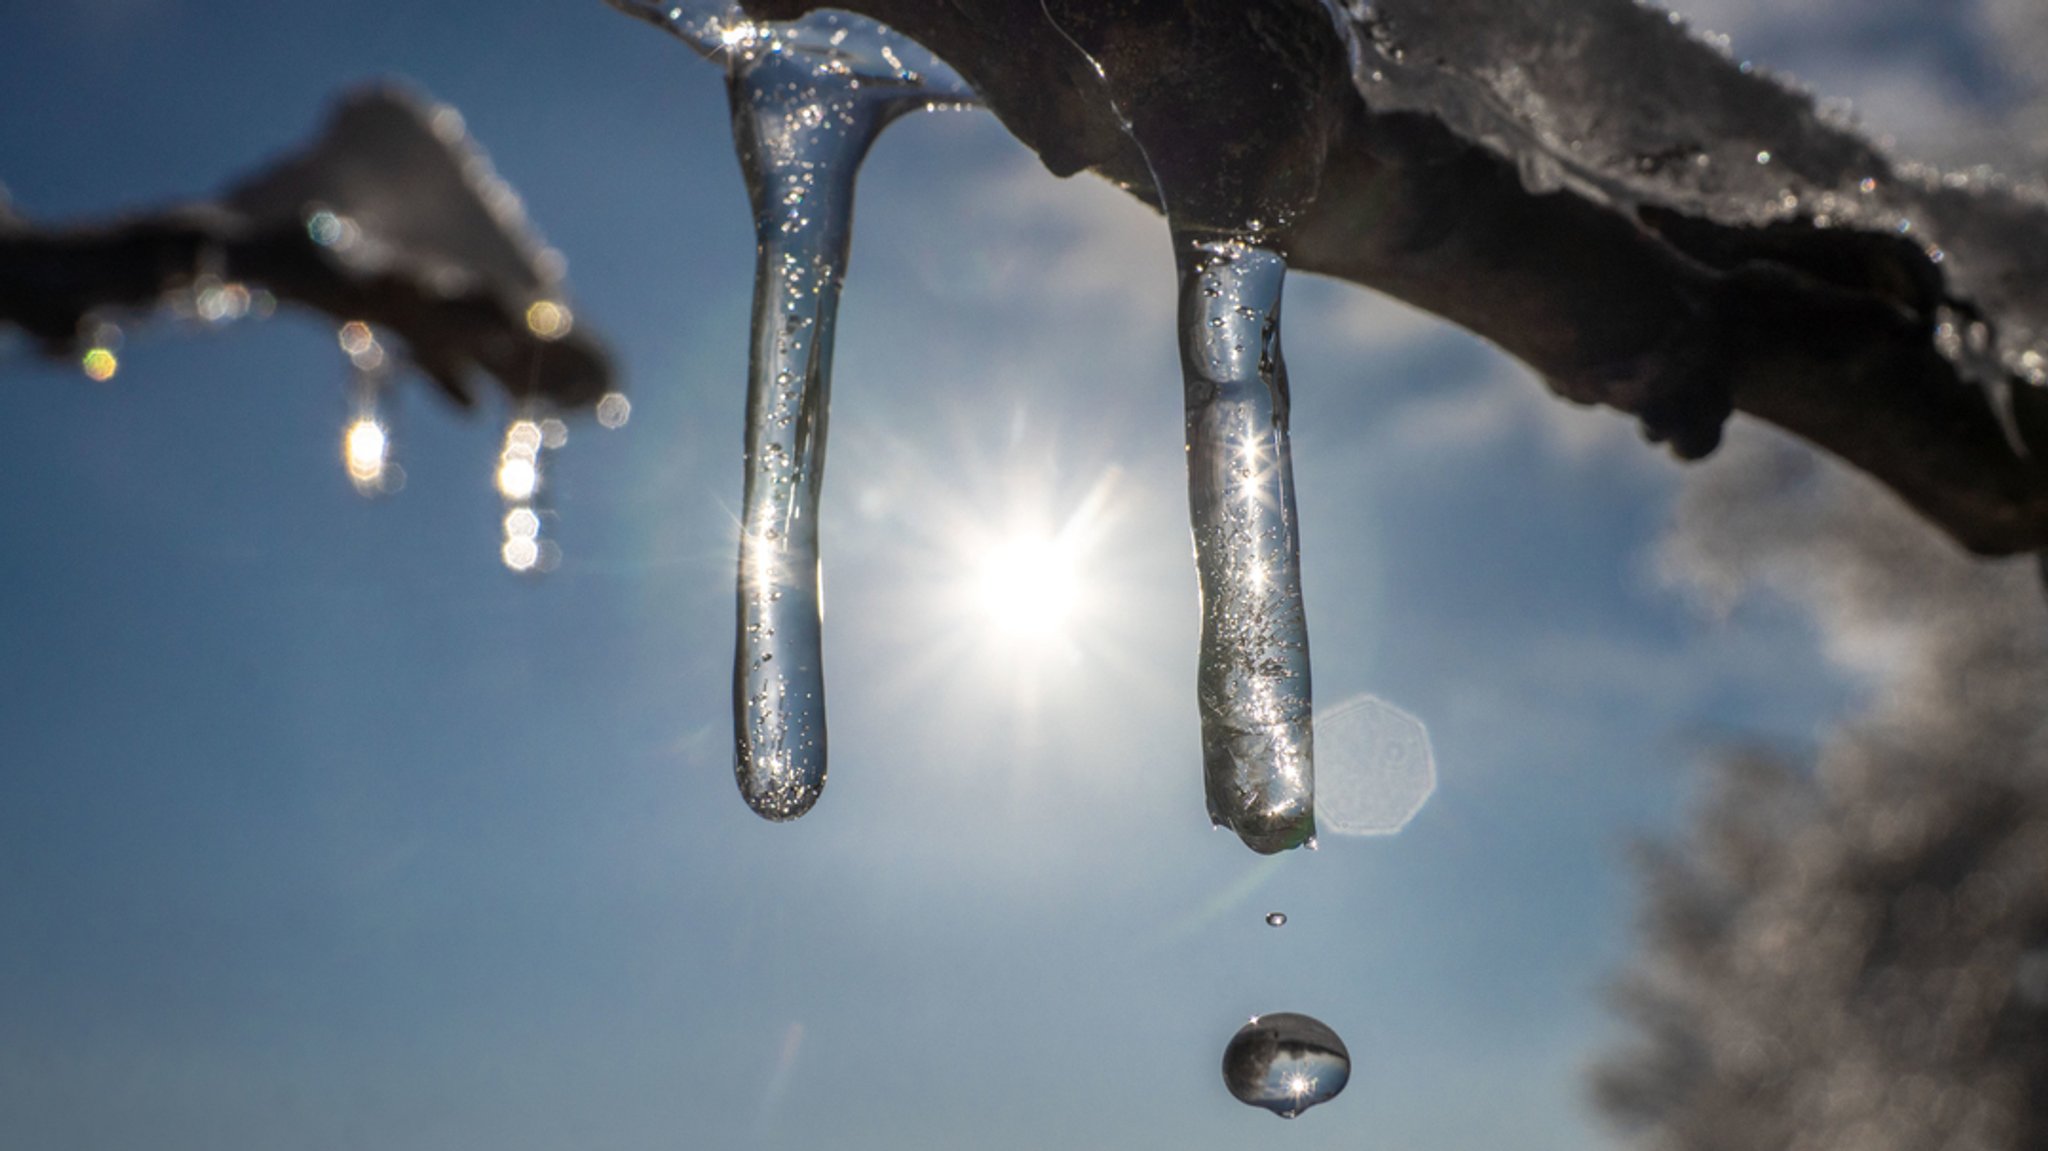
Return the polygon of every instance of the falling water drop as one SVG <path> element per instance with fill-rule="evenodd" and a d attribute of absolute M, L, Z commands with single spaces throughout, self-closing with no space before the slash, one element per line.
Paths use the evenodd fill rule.
<path fill-rule="evenodd" d="M 1282 927 L 1289 921 L 1287 915 L 1280 911 L 1273 911 L 1266 914 L 1265 921 L 1270 927 Z"/>
<path fill-rule="evenodd" d="M 1230 827 L 1255 851 L 1271 853 L 1311 843 L 1314 833 L 1311 696 L 1308 638 L 1301 589 L 1288 420 L 1288 383 L 1278 335 L 1285 265 L 1281 255 L 1239 238 L 1176 229 L 1190 505 L 1201 599 L 1201 645 L 1197 691 L 1202 730 L 1206 795 L 1212 819 Z"/>
<path fill-rule="evenodd" d="M 1221 1069 L 1229 1092 L 1243 1103 L 1264 1108 L 1289 1119 L 1338 1095 L 1347 1084 L 1350 1072 L 1349 1052 L 1336 1032 L 1315 1018 L 1299 1013 L 1275 1013 L 1255 1017 L 1234 1033 L 1225 1050 Z"/>
<path fill-rule="evenodd" d="M 950 68 L 915 43 L 864 17 L 824 9 L 789 23 L 755 22 L 733 4 L 702 1 L 676 6 L 612 0 L 614 6 L 673 32 L 727 70 L 736 146 L 753 209 L 757 243 L 738 569 L 734 676 L 735 776 L 751 809 L 771 821 L 793 820 L 814 805 L 826 780 L 826 730 L 819 593 L 818 507 L 825 452 L 834 324 L 848 256 L 856 174 L 872 142 L 887 124 L 910 111 L 971 104 L 975 94 Z"/>

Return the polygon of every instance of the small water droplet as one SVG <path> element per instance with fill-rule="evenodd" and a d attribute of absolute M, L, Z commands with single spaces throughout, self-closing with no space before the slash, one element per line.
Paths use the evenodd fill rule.
<path fill-rule="evenodd" d="M 1347 1048 L 1334 1030 L 1311 1016 L 1295 1013 L 1274 1013 L 1255 1017 L 1232 1036 L 1223 1055 L 1222 1072 L 1227 1088 L 1236 1099 L 1249 1105 L 1263 1107 L 1286 1119 L 1337 1096 L 1347 1085 L 1351 1067 Z"/>
<path fill-rule="evenodd" d="M 1282 911 L 1273 911 L 1266 914 L 1265 921 L 1271 927 L 1281 927 L 1287 923 L 1289 917 Z"/>

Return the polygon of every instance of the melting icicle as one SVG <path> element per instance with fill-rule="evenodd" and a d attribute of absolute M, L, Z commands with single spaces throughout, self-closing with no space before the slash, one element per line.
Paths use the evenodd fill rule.
<path fill-rule="evenodd" d="M 754 213 L 757 247 L 738 577 L 734 698 L 737 783 L 752 810 L 772 821 L 795 819 L 815 804 L 826 778 L 826 724 L 821 651 L 817 512 L 825 449 L 834 320 L 849 249 L 856 170 L 882 127 L 912 110 L 968 105 L 977 98 L 957 74 L 923 48 L 872 20 L 826 9 L 789 23 L 754 22 L 733 5 L 701 2 L 677 6 L 610 0 L 616 8 L 662 26 L 726 69 L 736 145 Z"/>
<path fill-rule="evenodd" d="M 1331 1028 L 1311 1016 L 1294 1013 L 1274 1013 L 1256 1017 L 1239 1029 L 1226 1046 L 1222 1066 L 1224 1080 L 1233 1097 L 1249 1105 L 1264 1107 L 1284 1118 L 1293 1118 L 1309 1108 L 1333 1099 L 1348 1083 L 1351 1062 L 1343 1041 Z"/>
<path fill-rule="evenodd" d="M 1315 844 L 1312 699 L 1308 641 L 1301 587 L 1288 425 L 1288 385 L 1278 337 L 1285 258 L 1263 238 L 1299 207 L 1278 201 L 1227 208 L 1202 203 L 1188 215 L 1176 208 L 1176 190 L 1146 151 L 1171 227 L 1179 281 L 1179 321 L 1191 516 L 1201 598 L 1201 630 L 1197 693 L 1201 721 L 1207 806 L 1213 824 L 1231 828 L 1253 851 L 1268 854 Z M 1149 146 L 1122 100 L 1133 92 L 1091 55 L 1096 71 L 1111 87 L 1118 120 L 1142 151 Z M 1085 56 L 1089 49 L 1041 0 L 1044 16 Z M 1214 170 L 1230 167 L 1229 157 L 1205 157 Z"/>
<path fill-rule="evenodd" d="M 1314 834 L 1311 693 L 1308 641 L 1299 570 L 1296 517 L 1288 433 L 1288 385 L 1278 336 L 1285 263 L 1279 254 L 1242 239 L 1177 230 L 1175 244 L 1181 284 L 1179 312 L 1191 512 L 1202 612 L 1198 690 L 1207 801 L 1212 820 L 1233 830 L 1254 850 L 1268 854 L 1310 843 Z"/>

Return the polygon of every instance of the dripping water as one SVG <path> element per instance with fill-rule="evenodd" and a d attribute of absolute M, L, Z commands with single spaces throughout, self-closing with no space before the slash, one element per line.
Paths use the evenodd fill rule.
<path fill-rule="evenodd" d="M 1351 1067 L 1347 1048 L 1333 1029 L 1309 1015 L 1282 1012 L 1255 1017 L 1236 1032 L 1226 1046 L 1222 1063 L 1223 1078 L 1231 1095 L 1248 1105 L 1263 1107 L 1288 1120 L 1338 1095 L 1347 1085 Z"/>
<path fill-rule="evenodd" d="M 1191 516 L 1201 601 L 1201 633 L 1197 696 L 1201 721 L 1206 795 L 1212 821 L 1231 828 L 1255 851 L 1271 853 L 1312 843 L 1314 833 L 1311 694 L 1308 638 L 1302 595 L 1288 425 L 1288 384 L 1278 336 L 1285 265 L 1281 255 L 1243 239 L 1176 229 L 1174 241 L 1181 284 L 1179 310 Z"/>
<path fill-rule="evenodd" d="M 755 812 L 772 821 L 795 819 L 814 805 L 825 782 L 827 749 L 819 592 L 818 508 L 825 454 L 834 324 L 848 256 L 856 172 L 873 141 L 888 122 L 915 110 L 965 106 L 977 98 L 956 73 L 917 44 L 866 18 L 827 10 L 788 23 L 756 22 L 729 4 L 654 5 L 631 0 L 610 0 L 617 8 L 662 26 L 726 69 L 736 148 L 752 205 L 757 243 L 739 551 L 734 679 L 735 773 L 742 795 Z"/>

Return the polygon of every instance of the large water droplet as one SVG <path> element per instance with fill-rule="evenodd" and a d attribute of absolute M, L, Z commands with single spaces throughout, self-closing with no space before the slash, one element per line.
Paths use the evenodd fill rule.
<path fill-rule="evenodd" d="M 1243 1103 L 1266 1108 L 1285 1118 L 1293 1118 L 1309 1108 L 1335 1098 L 1348 1082 L 1351 1061 L 1343 1041 L 1331 1028 L 1311 1016 L 1295 1013 L 1274 1013 L 1256 1017 L 1239 1029 L 1226 1046 L 1222 1064 L 1223 1078 L 1231 1094 Z"/>
<path fill-rule="evenodd" d="M 1181 281 L 1180 322 L 1191 515 L 1202 604 L 1198 693 L 1207 799 L 1212 819 L 1231 827 L 1253 850 L 1270 853 L 1301 846 L 1314 835 L 1311 697 L 1308 639 L 1301 590 L 1288 420 L 1288 386 L 1278 330 L 1285 265 L 1279 254 L 1238 239 L 1176 230 L 1175 247 Z"/>
<path fill-rule="evenodd" d="M 1278 911 L 1271 911 L 1265 917 L 1265 922 L 1270 926 L 1278 928 L 1285 925 L 1288 921 L 1288 917 L 1284 912 Z"/>

